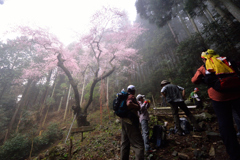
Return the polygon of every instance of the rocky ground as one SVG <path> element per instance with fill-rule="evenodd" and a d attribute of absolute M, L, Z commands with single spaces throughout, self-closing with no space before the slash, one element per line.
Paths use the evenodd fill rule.
<path fill-rule="evenodd" d="M 160 160 L 188 159 L 191 160 L 195 159 L 200 160 L 228 160 L 229 158 L 219 135 L 217 122 L 215 117 L 211 108 L 210 107 L 203 110 L 195 109 L 191 111 L 196 115 L 200 125 L 206 130 L 202 132 L 196 132 L 192 131 L 184 136 L 180 136 L 169 132 L 174 126 L 171 114 L 162 112 L 158 113 L 154 113 L 158 116 L 153 116 L 154 112 L 152 111 L 150 126 L 151 127 L 157 123 L 163 125 L 166 121 L 168 124 L 166 134 L 166 144 L 155 150 L 157 151 L 150 155 L 145 159 Z M 62 142 L 40 154 L 37 159 L 46 159 L 55 160 L 66 159 L 71 154 L 72 160 L 106 160 L 104 159 L 118 160 L 120 156 L 121 127 L 118 117 L 111 115 L 110 120 L 106 109 L 103 114 L 102 125 L 99 111 L 89 114 L 89 120 L 91 124 L 95 129 L 94 131 L 84 133 L 83 137 L 85 138 L 81 142 L 81 134 L 75 134 L 71 136 L 72 142 L 71 146 L 69 141 L 65 144 Z M 131 149 L 130 159 L 134 159 L 134 153 Z M 184 115 L 180 116 L 184 118 Z M 151 147 L 154 147 L 153 143 Z M 69 151 L 71 148 L 71 153 Z"/>

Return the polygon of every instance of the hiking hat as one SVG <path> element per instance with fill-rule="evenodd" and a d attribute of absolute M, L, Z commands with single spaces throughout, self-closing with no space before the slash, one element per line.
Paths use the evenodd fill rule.
<path fill-rule="evenodd" d="M 144 95 L 138 94 L 136 98 L 139 102 L 140 97 L 141 98 L 144 98 L 146 96 Z"/>
<path fill-rule="evenodd" d="M 215 50 L 209 49 L 206 51 L 201 53 L 201 58 L 208 59 L 206 58 L 215 57 L 221 57 L 214 51 Z"/>
<path fill-rule="evenodd" d="M 199 89 L 198 88 L 194 88 L 194 91 L 199 91 Z"/>
<path fill-rule="evenodd" d="M 127 91 L 135 91 L 135 86 L 134 85 L 130 85 L 127 87 Z"/>
<path fill-rule="evenodd" d="M 170 84 L 170 82 L 166 80 L 162 80 L 161 85 L 162 86 L 168 84 Z"/>

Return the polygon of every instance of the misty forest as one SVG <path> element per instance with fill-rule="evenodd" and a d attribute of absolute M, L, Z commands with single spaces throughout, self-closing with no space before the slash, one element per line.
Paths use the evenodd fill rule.
<path fill-rule="evenodd" d="M 197 69 L 202 65 L 201 54 L 204 49 L 212 49 L 218 54 L 240 62 L 240 2 L 236 0 L 136 0 L 135 7 L 138 15 L 133 23 L 129 20 L 127 12 L 113 7 L 105 7 L 95 12 L 89 20 L 90 24 L 86 33 L 75 33 L 79 40 L 74 41 L 67 46 L 62 42 L 49 29 L 36 26 L 23 25 L 12 28 L 6 33 L 10 38 L 0 41 L 0 151 L 0 160 L 86 160 L 90 159 L 99 160 L 109 159 L 116 160 L 120 159 L 121 137 L 121 119 L 113 113 L 113 102 L 117 93 L 131 85 L 136 86 L 136 94 L 143 94 L 150 102 L 149 139 L 153 134 L 153 125 L 162 125 L 167 122 L 164 144 L 153 153 L 144 157 L 148 159 L 164 160 L 181 159 L 218 160 L 230 158 L 219 134 L 218 123 L 207 93 L 207 84 L 194 85 L 191 80 Z M 173 133 L 174 123 L 171 111 L 161 109 L 163 102 L 161 95 L 161 80 L 167 80 L 174 84 L 184 87 L 186 94 L 185 101 L 196 86 L 198 87 L 203 104 L 203 109 L 195 108 L 191 110 L 204 132 L 191 132 L 183 137 Z M 129 159 L 136 159 L 134 150 L 130 149 Z M 180 117 L 185 117 L 179 110 Z M 154 143 L 151 144 L 154 149 Z"/>

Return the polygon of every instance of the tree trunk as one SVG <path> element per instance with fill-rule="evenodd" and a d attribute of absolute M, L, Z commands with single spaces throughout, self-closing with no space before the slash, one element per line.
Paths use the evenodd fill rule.
<path fill-rule="evenodd" d="M 13 116 L 10 122 L 8 130 L 8 135 L 7 133 L 6 140 L 11 132 L 14 121 L 15 123 L 16 116 L 18 113 L 18 112 L 23 105 L 21 104 L 24 103 L 24 100 L 28 92 L 30 87 L 33 80 L 29 79 L 25 89 L 23 93 L 23 95 L 20 101 L 19 103 L 18 101 L 18 104 Z"/>
<path fill-rule="evenodd" d="M 51 99 L 52 98 L 55 92 L 56 87 L 57 83 L 57 74 L 53 85 L 53 90 L 51 95 Z"/>
<path fill-rule="evenodd" d="M 208 25 L 210 22 L 210 21 L 206 15 L 204 11 L 202 15 L 203 17 L 207 23 Z"/>
<path fill-rule="evenodd" d="M 143 81 L 144 82 L 146 83 L 148 79 L 144 74 L 144 71 L 142 65 L 139 65 L 140 71 L 142 73 Z"/>
<path fill-rule="evenodd" d="M 71 89 L 71 84 L 69 87 L 67 99 L 65 111 L 63 120 L 64 119 L 65 120 L 66 119 L 66 115 L 68 107 L 69 100 Z"/>
<path fill-rule="evenodd" d="M 20 116 L 16 130 L 16 133 L 18 133 L 18 131 L 21 121 L 23 111 L 22 110 Z"/>
<path fill-rule="evenodd" d="M 191 34 L 184 21 L 182 18 L 181 14 L 179 13 L 178 15 L 181 23 L 184 29 L 188 36 L 189 38 L 191 35 Z"/>
<path fill-rule="evenodd" d="M 170 51 L 171 56 L 174 58 L 174 65 L 181 63 L 180 62 L 179 58 L 174 52 L 170 46 L 169 45 L 167 46 Z"/>
<path fill-rule="evenodd" d="M 152 94 L 153 106 L 154 107 L 156 107 L 155 102 L 153 95 Z"/>
<path fill-rule="evenodd" d="M 45 124 L 45 120 L 46 121 L 49 110 L 51 104 L 48 104 L 47 109 L 47 111 L 44 118 L 42 125 L 42 128 Z M 56 83 L 56 78 L 55 80 L 52 93 L 51 95 L 51 99 L 53 96 L 55 91 Z"/>
<path fill-rule="evenodd" d="M 168 46 L 167 45 L 166 49 L 168 52 L 168 54 L 171 59 L 172 68 L 176 68 L 174 67 L 178 64 L 177 61 L 177 56 L 175 55 L 174 54 L 170 47 Z"/>
<path fill-rule="evenodd" d="M 230 0 L 218 0 L 221 1 L 228 10 L 238 21 L 239 23 L 240 21 L 240 8 L 236 5 Z"/>
<path fill-rule="evenodd" d="M 147 70 L 145 66 L 144 65 L 140 65 L 141 71 L 142 69 L 142 75 L 146 78 L 144 80 L 145 82 L 149 82 L 149 78 L 146 77 L 149 77 L 148 74 L 151 74 L 149 73 L 147 74 L 146 71 Z"/>
<path fill-rule="evenodd" d="M 5 83 L 3 88 L 1 92 L 0 93 L 0 100 L 1 100 L 8 86 L 7 83 Z"/>
<path fill-rule="evenodd" d="M 201 35 L 196 24 L 189 14 L 187 13 L 189 19 L 194 28 L 195 32 L 199 33 Z"/>
<path fill-rule="evenodd" d="M 168 48 L 166 47 L 165 46 L 166 50 L 167 51 L 168 51 L 167 55 L 169 60 L 170 60 L 170 63 L 169 63 L 171 67 L 171 69 L 174 69 L 175 65 L 175 61 L 174 56 L 171 56 L 171 55 Z"/>
<path fill-rule="evenodd" d="M 72 109 L 74 110 L 74 114 L 77 114 L 77 119 L 78 127 L 82 126 L 86 126 L 90 124 L 91 123 L 87 122 L 87 110 L 90 105 L 92 102 L 94 88 L 98 81 L 107 77 L 112 74 L 115 69 L 115 68 L 111 63 L 115 56 L 113 56 L 111 60 L 109 62 L 112 67 L 112 69 L 107 72 L 104 72 L 100 77 L 100 78 L 98 77 L 99 69 L 99 56 L 100 56 L 102 51 L 101 50 L 99 47 L 99 42 L 96 42 L 96 41 L 92 43 L 97 43 L 97 49 L 99 52 L 99 54 L 96 54 L 95 50 L 93 48 L 92 44 L 90 44 L 92 48 L 93 53 L 95 54 L 95 59 L 96 57 L 98 67 L 94 74 L 94 78 L 90 89 L 90 94 L 89 99 L 83 111 L 83 113 L 80 107 L 80 103 L 79 94 L 76 83 L 74 81 L 70 73 L 63 63 L 64 62 L 62 58 L 61 59 L 61 54 L 58 54 L 57 59 L 58 57 L 58 66 L 61 67 L 67 76 L 72 87 L 74 91 L 75 96 L 75 100 L 76 106 L 73 106 Z"/>
<path fill-rule="evenodd" d="M 6 141 L 8 136 L 8 129 L 7 129 L 5 135 L 5 139 L 4 137 L 3 145 Z"/>
<path fill-rule="evenodd" d="M 168 68 L 169 71 L 171 69 L 171 65 L 170 67 L 169 63 L 167 63 L 166 68 Z M 168 60 L 168 58 L 166 54 L 163 54 L 165 59 Z"/>
<path fill-rule="evenodd" d="M 93 94 L 94 88 L 98 81 L 99 82 L 101 80 L 101 76 L 100 78 L 95 77 L 91 86 L 90 92 L 90 96 L 87 104 L 84 109 L 84 113 L 87 113 L 87 110 L 92 101 Z M 113 68 L 103 75 L 102 78 L 103 79 L 107 77 L 112 74 L 115 69 L 115 67 L 113 67 Z"/>
<path fill-rule="evenodd" d="M 52 75 L 52 71 L 50 71 L 47 77 L 47 81 L 45 85 L 46 88 L 43 95 L 42 100 L 43 105 L 44 104 L 48 93 L 49 86 L 51 75 Z"/>
<path fill-rule="evenodd" d="M 92 102 L 94 88 L 98 82 L 102 79 L 103 79 L 107 77 L 113 73 L 115 69 L 115 67 L 113 67 L 113 68 L 104 74 L 99 77 L 97 77 L 98 71 L 95 72 L 95 77 L 92 83 L 90 90 L 90 95 L 87 103 L 85 107 L 84 106 L 84 110 L 83 113 L 78 114 L 77 118 L 77 122 L 79 127 L 82 126 L 86 126 L 91 124 L 87 121 L 86 117 L 87 119 L 87 110 L 90 105 Z M 74 112 L 78 113 L 77 108 L 74 109 Z"/>
<path fill-rule="evenodd" d="M 72 75 L 71 74 L 68 69 L 64 66 L 63 62 L 64 62 L 61 56 L 61 54 L 58 54 L 57 59 L 58 57 L 58 65 L 61 69 L 62 67 L 62 69 L 67 76 L 70 84 L 71 84 L 74 92 L 75 100 L 75 104 L 77 108 L 78 108 L 80 113 L 81 113 L 80 102 L 79 93 L 77 87 L 77 85 L 73 79 Z"/>
<path fill-rule="evenodd" d="M 179 41 L 176 35 L 171 26 L 169 22 L 167 22 L 169 28 L 172 34 L 177 45 L 179 45 Z"/>
<path fill-rule="evenodd" d="M 37 89 L 37 95 L 36 93 L 35 97 L 33 101 L 33 105 L 35 105 L 37 101 L 38 96 L 40 92 L 40 89 Z"/>
<path fill-rule="evenodd" d="M 146 82 L 146 79 L 144 78 L 146 78 L 143 74 L 143 72 L 141 68 L 141 66 L 138 62 L 137 65 L 138 69 L 141 82 L 142 83 Z"/>
<path fill-rule="evenodd" d="M 190 21 L 192 24 L 196 32 L 198 33 L 202 43 L 205 47 L 205 48 L 209 48 L 207 44 L 205 44 L 204 39 L 201 34 L 200 31 L 199 31 L 197 26 L 195 22 L 194 23 L 194 19 L 192 19 L 190 15 L 187 13 L 188 17 L 189 17 Z"/>
<path fill-rule="evenodd" d="M 31 150 L 30 149 L 29 160 L 31 160 L 32 151 L 33 151 L 33 140 L 35 139 L 32 136 L 31 141 L 32 143 L 31 143 Z M 33 135 L 32 135 L 33 136 Z"/>
<path fill-rule="evenodd" d="M 135 66 L 135 72 L 136 78 L 138 83 L 141 84 L 143 83 L 142 78 L 140 71 L 139 65 L 137 63 Z"/>
<path fill-rule="evenodd" d="M 60 103 L 57 111 L 59 112 L 61 108 L 63 97 L 63 95 L 60 100 Z"/>
<path fill-rule="evenodd" d="M 41 105 L 40 110 L 40 116 L 41 116 L 43 111 L 45 107 L 43 106 L 45 106 L 45 102 L 48 94 L 49 88 L 50 79 L 52 74 L 52 70 L 50 71 L 49 72 L 49 73 L 47 77 L 47 81 L 45 85 L 46 88 L 43 95 L 42 99 L 41 103 L 42 101 Z"/>
<path fill-rule="evenodd" d="M 228 24 L 229 25 L 233 24 L 232 23 L 231 19 L 230 21 L 227 15 L 218 5 L 219 4 L 216 4 L 214 0 L 208 0 L 209 3 L 214 7 L 217 12 Z"/>
<path fill-rule="evenodd" d="M 107 93 L 106 98 L 107 102 L 107 106 L 109 117 L 109 121 L 110 119 L 110 115 L 109 102 L 109 77 L 107 77 Z"/>
<path fill-rule="evenodd" d="M 216 21 L 215 20 L 213 16 L 210 11 L 206 8 L 205 10 L 209 16 L 212 20 L 212 21 Z"/>
<path fill-rule="evenodd" d="M 103 108 L 102 105 L 103 98 L 102 100 L 103 94 L 103 80 L 101 79 L 100 89 L 99 93 L 100 92 L 99 100 L 100 108 L 100 123 L 102 126 L 102 113 L 103 115 L 102 109 Z"/>
<path fill-rule="evenodd" d="M 87 110 L 92 101 L 93 91 L 94 88 L 97 82 L 102 79 L 96 78 L 95 77 L 90 90 L 90 95 L 89 100 L 83 112 L 82 111 L 80 107 L 80 102 L 79 93 L 77 88 L 77 84 L 76 84 L 67 68 L 65 67 L 63 63 L 63 59 L 61 58 L 61 54 L 60 54 L 57 56 L 58 60 L 58 66 L 63 69 L 63 70 L 67 76 L 72 87 L 74 92 L 75 98 L 75 106 L 72 106 L 73 111 L 74 109 L 74 114 L 77 114 L 77 121 L 78 127 L 83 126 L 87 126 L 91 124 L 88 122 L 87 121 Z M 114 68 L 112 72 L 111 73 L 113 72 L 115 68 Z M 104 75 L 103 78 L 105 78 Z"/>
<path fill-rule="evenodd" d="M 83 76 L 84 80 L 83 83 L 82 92 L 81 96 L 80 105 L 82 105 L 84 95 L 85 85 L 85 79 L 87 78 L 85 78 L 87 70 L 87 68 L 84 74 L 84 78 Z"/>

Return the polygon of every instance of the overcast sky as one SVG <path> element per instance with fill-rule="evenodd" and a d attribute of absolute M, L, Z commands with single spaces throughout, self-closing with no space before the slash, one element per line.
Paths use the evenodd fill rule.
<path fill-rule="evenodd" d="M 135 0 L 5 0 L 3 4 L 0 3 L 0 13 L 1 17 L 0 24 L 0 38 L 4 31 L 8 30 L 10 26 L 17 25 L 34 25 L 44 27 L 49 27 L 53 33 L 59 37 L 61 41 L 62 41 L 66 44 L 70 43 L 74 34 L 73 30 L 74 31 L 82 31 L 87 30 L 87 26 L 89 18 L 95 11 L 103 6 L 113 6 L 122 9 L 124 9 L 128 12 L 130 21 L 134 21 L 136 17 Z M 0 0 L 2 2 L 4 1 Z"/>

